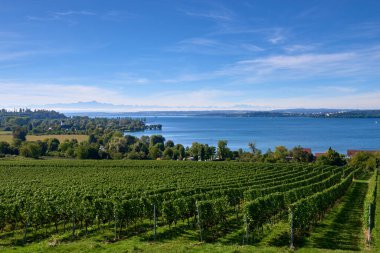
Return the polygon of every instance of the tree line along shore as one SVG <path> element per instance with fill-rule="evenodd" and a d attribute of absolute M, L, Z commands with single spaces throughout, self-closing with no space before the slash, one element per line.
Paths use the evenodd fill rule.
<path fill-rule="evenodd" d="M 284 163 L 295 162 L 315 163 L 327 165 L 343 165 L 348 162 L 353 163 L 357 162 L 366 163 L 366 167 L 373 169 L 380 158 L 380 152 L 355 152 L 355 156 L 345 156 L 330 148 L 325 153 L 313 154 L 310 149 L 297 146 L 289 150 L 283 146 L 277 146 L 273 151 L 269 149 L 265 153 L 256 148 L 255 142 L 248 143 L 249 151 L 241 150 L 230 150 L 227 140 L 219 140 L 217 146 L 213 146 L 196 142 L 187 147 L 171 140 L 166 140 L 164 136 L 159 135 L 143 136 L 139 138 L 125 133 L 133 131 L 141 131 L 145 129 L 161 129 L 162 125 L 146 125 L 145 119 L 119 118 L 93 118 L 81 116 L 69 117 L 54 111 L 21 109 L 17 111 L 9 111 L 2 109 L 0 113 L 0 157 L 19 156 L 33 158 L 41 158 L 45 157 L 54 158 L 87 159 L 103 159 L 158 160 L 181 160 L 204 161 L 219 161 L 224 160 L 228 161 Z"/>

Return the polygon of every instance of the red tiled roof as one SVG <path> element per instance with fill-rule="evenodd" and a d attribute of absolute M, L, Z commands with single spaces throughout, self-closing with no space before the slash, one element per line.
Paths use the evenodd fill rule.
<path fill-rule="evenodd" d="M 372 150 L 347 150 L 347 156 L 351 157 L 355 155 L 360 152 L 364 152 L 373 153 L 378 152 L 380 151 Z"/>
<path fill-rule="evenodd" d="M 311 154 L 312 154 L 311 148 L 302 148 L 303 151 L 308 153 Z"/>

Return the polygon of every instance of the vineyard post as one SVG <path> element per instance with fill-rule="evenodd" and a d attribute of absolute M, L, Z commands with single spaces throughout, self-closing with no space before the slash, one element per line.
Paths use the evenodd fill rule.
<path fill-rule="evenodd" d="M 27 220 L 25 226 L 24 236 L 23 240 L 23 244 L 25 244 L 27 236 L 27 231 L 30 218 L 30 205 L 28 205 L 27 218 Z"/>
<path fill-rule="evenodd" d="M 157 225 L 156 212 L 156 206 L 155 204 L 153 209 L 154 213 L 154 241 L 156 241 L 156 229 Z"/>
<path fill-rule="evenodd" d="M 245 222 L 246 236 L 245 234 L 246 239 L 246 243 L 248 244 L 249 232 L 249 228 L 248 219 L 249 218 L 245 217 Z"/>
<path fill-rule="evenodd" d="M 197 206 L 198 219 L 198 223 L 200 232 L 200 241 L 202 242 L 203 241 L 202 234 L 201 220 L 200 217 L 201 216 L 198 205 Z"/>
<path fill-rule="evenodd" d="M 113 212 L 115 212 L 114 215 L 115 223 L 114 227 L 115 233 L 115 240 L 117 240 L 117 215 L 115 211 Z"/>
<path fill-rule="evenodd" d="M 371 203 L 369 203 L 369 216 L 368 220 L 369 218 L 368 222 L 369 226 L 368 224 L 368 235 L 367 242 L 368 240 L 368 245 L 370 245 L 371 239 Z"/>
<path fill-rule="evenodd" d="M 290 249 L 293 250 L 294 250 L 295 246 L 294 248 L 294 215 L 293 208 L 290 208 L 290 220 L 291 226 L 290 230 L 291 228 L 290 235 Z"/>
<path fill-rule="evenodd" d="M 75 222 L 76 216 L 75 218 L 76 211 L 75 207 L 73 211 L 72 224 L 72 236 L 74 239 L 75 235 Z"/>

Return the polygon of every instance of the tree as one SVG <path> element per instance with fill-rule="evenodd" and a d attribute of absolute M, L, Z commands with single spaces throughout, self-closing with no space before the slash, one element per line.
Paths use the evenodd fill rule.
<path fill-rule="evenodd" d="M 13 134 L 13 139 L 15 140 L 26 141 L 27 129 L 23 127 L 17 126 L 13 129 L 12 136 Z"/>
<path fill-rule="evenodd" d="M 126 141 L 126 144 L 129 146 L 135 144 L 138 140 L 138 138 L 134 136 L 130 135 L 125 135 L 124 137 Z"/>
<path fill-rule="evenodd" d="M 256 144 L 255 142 L 250 142 L 249 144 L 248 142 L 249 149 L 250 149 L 252 154 L 255 154 L 259 151 L 261 150 L 257 149 Z"/>
<path fill-rule="evenodd" d="M 132 145 L 132 148 L 131 146 L 132 151 L 139 152 L 145 152 L 143 153 L 148 154 L 149 150 L 148 146 L 149 144 L 147 145 L 145 142 L 139 141 L 137 142 L 136 143 Z"/>
<path fill-rule="evenodd" d="M 82 159 L 99 159 L 99 146 L 95 144 L 91 144 L 87 142 L 81 142 L 76 148 L 76 154 L 77 158 Z"/>
<path fill-rule="evenodd" d="M 39 158 L 42 155 L 41 146 L 34 142 L 25 142 L 20 148 L 20 154 L 25 157 L 35 158 L 35 159 Z"/>
<path fill-rule="evenodd" d="M 176 143 L 175 148 L 178 152 L 178 156 L 177 159 L 182 160 L 185 158 L 186 158 L 186 151 L 183 145 L 181 144 L 177 144 Z"/>
<path fill-rule="evenodd" d="M 112 152 L 113 153 L 126 153 L 128 150 L 127 140 L 123 137 L 116 137 L 114 135 L 108 143 L 107 146 L 108 151 Z"/>
<path fill-rule="evenodd" d="M 91 143 L 96 143 L 97 142 L 97 138 L 95 134 L 93 133 L 91 133 L 88 138 L 88 142 Z"/>
<path fill-rule="evenodd" d="M 168 140 L 167 142 L 166 140 L 165 147 L 165 148 L 169 148 L 167 147 L 172 148 L 174 147 L 174 142 L 172 140 Z"/>
<path fill-rule="evenodd" d="M 60 144 L 60 141 L 56 138 L 50 138 L 47 142 L 47 150 L 48 152 L 53 151 L 57 151 Z"/>
<path fill-rule="evenodd" d="M 227 146 L 228 142 L 227 140 L 220 140 L 219 139 L 218 144 L 217 154 L 220 160 L 224 160 L 230 157 L 230 150 Z"/>
<path fill-rule="evenodd" d="M 298 162 L 312 162 L 314 158 L 314 156 L 310 153 L 304 150 L 301 146 L 296 146 L 298 147 L 294 147 L 291 151 L 291 156 L 293 157 L 293 161 Z"/>
<path fill-rule="evenodd" d="M 288 155 L 288 149 L 287 151 L 286 147 L 282 146 L 277 146 L 274 151 L 273 156 L 275 160 L 280 162 L 284 162 L 288 161 L 286 159 Z"/>
<path fill-rule="evenodd" d="M 190 159 L 192 156 L 192 159 L 197 160 L 198 160 L 198 155 L 199 143 L 197 142 L 193 142 L 191 146 L 188 149 L 188 154 L 190 155 Z"/>
<path fill-rule="evenodd" d="M 154 160 L 160 157 L 161 157 L 161 151 L 159 147 L 160 146 L 158 142 L 156 145 L 149 147 L 149 151 L 148 156 L 149 158 Z"/>
<path fill-rule="evenodd" d="M 68 157 L 74 157 L 75 155 L 75 149 L 77 145 L 78 147 L 78 142 L 76 139 L 72 139 L 70 140 L 65 140 L 64 142 L 60 143 L 58 149 L 61 153 L 63 156 Z"/>
<path fill-rule="evenodd" d="M 169 160 L 173 159 L 174 153 L 174 152 L 173 148 L 167 147 L 166 147 L 163 153 L 162 159 L 163 158 L 165 160 Z"/>
<path fill-rule="evenodd" d="M 358 152 L 353 156 L 349 162 L 349 165 L 356 169 L 358 169 L 365 173 L 363 174 L 368 174 L 375 170 L 377 166 L 377 161 L 376 156 L 374 153 L 366 152 Z M 379 155 L 378 160 L 380 157 Z"/>
<path fill-rule="evenodd" d="M 160 148 L 162 144 L 162 151 L 164 147 L 165 138 L 161 135 L 152 135 L 150 138 L 150 146 L 155 146 L 157 144 L 161 144 L 160 146 Z"/>
<path fill-rule="evenodd" d="M 342 166 L 346 164 L 346 160 L 345 160 L 343 155 L 341 155 L 330 147 L 326 153 L 318 157 L 316 162 L 319 164 L 328 165 L 333 165 Z"/>
<path fill-rule="evenodd" d="M 204 146 L 205 150 L 205 159 L 208 160 L 213 160 L 215 156 L 216 150 L 217 149 L 213 146 L 208 146 L 207 144 Z"/>
<path fill-rule="evenodd" d="M 134 160 L 139 160 L 144 159 L 146 158 L 146 154 L 144 152 L 140 152 L 132 151 L 128 153 L 127 158 L 127 159 Z"/>
<path fill-rule="evenodd" d="M 9 143 L 5 141 L 1 141 L 0 144 L 0 154 L 10 154 L 11 152 L 10 144 Z"/>
<path fill-rule="evenodd" d="M 268 149 L 264 155 L 263 156 L 263 160 L 266 162 L 273 163 L 277 162 L 276 161 L 274 157 L 274 154 L 271 149 Z"/>
<path fill-rule="evenodd" d="M 141 142 L 148 147 L 149 147 L 150 143 L 150 137 L 148 136 L 141 136 L 140 139 Z"/>

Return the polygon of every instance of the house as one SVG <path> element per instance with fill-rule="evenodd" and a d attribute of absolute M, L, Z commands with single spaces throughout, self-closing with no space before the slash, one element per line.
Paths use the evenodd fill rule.
<path fill-rule="evenodd" d="M 380 152 L 379 150 L 347 150 L 347 157 L 350 158 L 351 158 L 357 154 L 357 153 L 362 152 L 366 152 L 371 153 Z"/>
<path fill-rule="evenodd" d="M 315 157 L 317 158 L 321 156 L 325 155 L 325 153 L 315 153 Z"/>
<path fill-rule="evenodd" d="M 309 154 L 312 154 L 312 152 L 311 148 L 302 148 L 302 152 L 303 151 Z"/>

